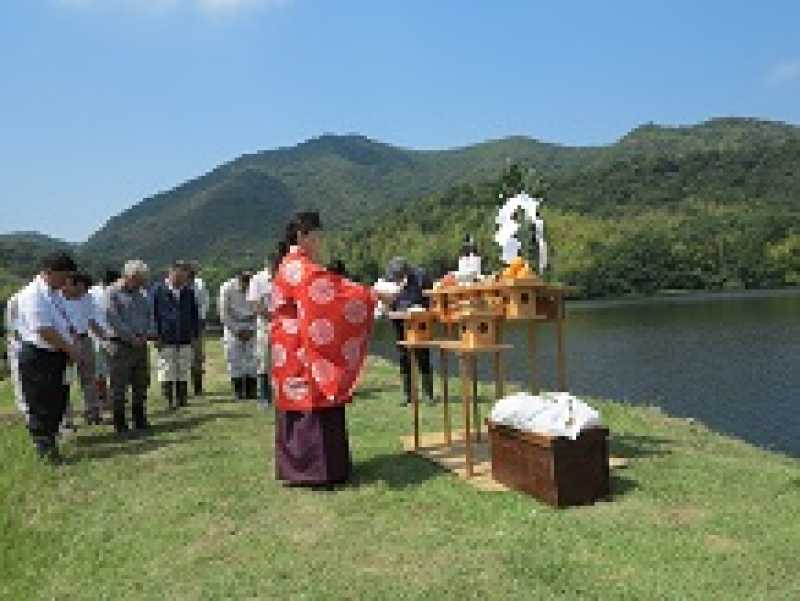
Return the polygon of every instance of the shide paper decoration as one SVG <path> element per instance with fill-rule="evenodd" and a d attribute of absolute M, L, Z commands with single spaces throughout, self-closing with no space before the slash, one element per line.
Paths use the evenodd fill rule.
<path fill-rule="evenodd" d="M 519 209 L 523 210 L 526 219 L 534 225 L 534 240 L 538 248 L 538 271 L 541 275 L 547 265 L 547 246 L 544 237 L 544 222 L 538 214 L 538 209 L 543 199 L 530 197 L 523 192 L 507 200 L 500 209 L 496 218 L 498 229 L 494 238 L 501 248 L 501 258 L 504 263 L 509 264 L 518 256 L 521 248 L 521 242 L 515 237 L 521 225 L 515 220 L 514 215 Z"/>

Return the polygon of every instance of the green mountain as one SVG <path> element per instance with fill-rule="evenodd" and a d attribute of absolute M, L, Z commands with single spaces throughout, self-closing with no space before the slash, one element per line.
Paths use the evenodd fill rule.
<path fill-rule="evenodd" d="M 594 252 L 632 223 L 643 223 L 656 215 L 670 223 L 693 216 L 698 230 L 725 217 L 728 228 L 745 214 L 766 216 L 759 226 L 736 224 L 765 233 L 778 256 L 794 257 L 794 242 L 781 242 L 785 227 L 800 211 L 800 128 L 789 124 L 740 118 L 723 118 L 690 126 L 670 127 L 648 124 L 636 128 L 613 144 L 601 147 L 568 147 L 516 136 L 462 148 L 438 151 L 408 150 L 354 135 L 323 135 L 295 146 L 244 155 L 197 178 L 146 199 L 113 218 L 76 250 L 82 262 L 96 272 L 106 266 L 118 267 L 125 258 L 141 257 L 158 270 L 175 258 L 200 259 L 206 267 L 206 275 L 214 284 L 238 268 L 258 266 L 274 247 L 290 215 L 301 209 L 319 209 L 327 229 L 333 233 L 331 248 L 360 277 L 373 277 L 390 251 L 413 255 L 436 273 L 453 266 L 463 231 L 475 231 L 488 246 L 491 235 L 491 210 L 504 184 L 498 177 L 512 164 L 535 169 L 536 183 L 525 188 L 544 192 L 554 248 L 562 246 L 554 277 L 581 280 Z M 28 278 L 42 249 L 60 242 L 29 234 L 0 237 L 0 277 Z M 725 260 L 714 260 L 716 267 L 703 267 L 705 276 L 656 284 L 682 286 L 707 286 L 710 282 L 737 281 L 749 286 L 790 280 L 775 275 L 752 278 Z M 586 234 L 582 250 L 569 242 L 575 233 L 568 228 L 555 237 L 566 222 Z M 683 265 L 674 272 L 689 273 L 694 269 Z M 610 291 L 589 285 L 596 295 Z M 609 292 L 629 290 L 624 285 Z"/>
<path fill-rule="evenodd" d="M 274 246 L 288 219 L 295 211 L 307 208 L 319 210 L 326 226 L 332 229 L 349 229 L 369 215 L 391 208 L 418 197 L 442 191 L 461 181 L 476 181 L 494 176 L 510 161 L 537 165 L 549 171 L 574 168 L 586 157 L 595 154 L 593 150 L 567 148 L 523 138 L 510 138 L 450 151 L 418 151 L 403 149 L 356 136 L 336 136 L 326 135 L 292 147 L 243 156 L 172 190 L 153 196 L 115 217 L 88 240 L 83 249 L 87 257 L 109 260 L 138 256 L 160 267 L 176 257 L 198 258 L 204 261 L 258 265 Z"/>

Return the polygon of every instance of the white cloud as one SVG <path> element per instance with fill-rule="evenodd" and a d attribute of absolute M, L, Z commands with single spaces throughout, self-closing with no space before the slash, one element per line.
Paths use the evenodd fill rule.
<path fill-rule="evenodd" d="M 290 0 L 57 0 L 63 5 L 75 8 L 122 8 L 144 12 L 167 12 L 182 8 L 196 10 L 209 15 L 230 15 L 239 13 L 245 10 L 279 7 L 288 4 Z"/>
<path fill-rule="evenodd" d="M 792 59 L 779 62 L 771 67 L 767 74 L 767 84 L 774 86 L 779 86 L 800 81 L 800 59 Z"/>

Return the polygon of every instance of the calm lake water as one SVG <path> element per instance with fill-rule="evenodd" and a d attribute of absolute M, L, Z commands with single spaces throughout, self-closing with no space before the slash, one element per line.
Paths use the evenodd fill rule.
<path fill-rule="evenodd" d="M 567 303 L 566 339 L 568 388 L 575 394 L 607 398 L 639 405 L 657 405 L 670 415 L 696 418 L 719 432 L 736 436 L 760 446 L 800 457 L 800 290 L 707 294 L 633 301 L 579 301 Z M 552 325 L 546 324 L 539 328 L 537 357 L 543 390 L 555 389 L 555 347 Z M 390 323 L 380 320 L 370 351 L 391 358 L 397 358 Z M 526 381 L 525 353 L 513 352 L 506 357 L 509 380 Z M 519 349 L 526 349 L 524 331 L 518 327 L 507 330 L 506 340 Z"/>

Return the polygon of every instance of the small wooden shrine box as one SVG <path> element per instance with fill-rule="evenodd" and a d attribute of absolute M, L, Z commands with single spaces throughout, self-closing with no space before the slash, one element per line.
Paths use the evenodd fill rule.
<path fill-rule="evenodd" d="M 491 450 L 492 478 L 511 488 L 525 492 L 555 507 L 588 504 L 610 496 L 608 433 L 607 428 L 591 428 L 581 432 L 575 441 L 562 437 L 553 437 L 525 432 L 487 420 Z"/>
<path fill-rule="evenodd" d="M 427 292 L 427 296 L 431 299 L 429 311 L 435 316 L 437 320 L 443 323 L 453 323 L 455 320 L 453 302 L 450 293 L 444 290 L 439 289 L 435 289 Z"/>
<path fill-rule="evenodd" d="M 477 308 L 468 306 L 459 310 L 460 337 L 462 346 L 469 348 L 475 348 L 498 344 L 498 323 L 502 318 L 502 314 L 495 310 L 487 308 Z"/>
<path fill-rule="evenodd" d="M 405 333 L 405 341 L 410 342 L 429 342 L 432 338 L 433 330 L 433 326 L 435 319 L 435 314 L 430 311 L 409 311 L 405 313 L 404 321 Z"/>
<path fill-rule="evenodd" d="M 535 319 L 537 316 L 536 301 L 536 288 L 542 284 L 537 278 L 526 278 L 524 279 L 506 279 L 502 281 L 502 292 L 506 319 Z"/>

